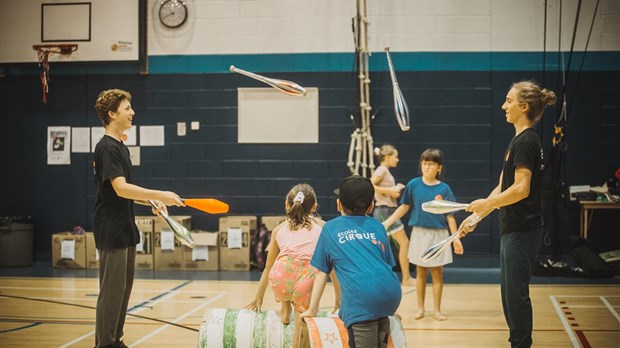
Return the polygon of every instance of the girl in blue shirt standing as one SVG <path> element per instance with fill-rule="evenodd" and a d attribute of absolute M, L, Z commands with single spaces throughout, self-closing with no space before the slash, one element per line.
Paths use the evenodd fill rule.
<path fill-rule="evenodd" d="M 423 203 L 437 199 L 455 201 L 454 196 L 449 186 L 438 179 L 443 167 L 443 156 L 440 149 L 426 149 L 420 157 L 420 168 L 422 176 L 412 179 L 406 186 L 400 201 L 401 205 L 397 209 L 383 224 L 387 228 L 411 210 L 410 218 L 408 224 L 412 229 L 408 256 L 410 262 L 416 265 L 416 286 L 418 309 L 414 317 L 419 320 L 425 316 L 424 302 L 428 271 L 430 269 L 433 287 L 434 309 L 434 319 L 441 321 L 448 319 L 441 312 L 441 301 L 443 286 L 443 265 L 452 263 L 452 253 L 444 252 L 437 258 L 428 262 L 423 262 L 420 258 L 427 248 L 436 243 L 457 232 L 456 220 L 452 214 L 441 215 L 424 212 L 421 208 Z M 456 254 L 463 254 L 463 248 L 460 240 L 456 239 L 453 243 Z"/>

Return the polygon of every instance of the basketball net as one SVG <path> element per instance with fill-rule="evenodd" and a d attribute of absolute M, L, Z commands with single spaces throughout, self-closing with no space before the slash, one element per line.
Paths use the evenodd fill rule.
<path fill-rule="evenodd" d="M 40 76 L 42 87 L 42 100 L 45 105 L 47 101 L 47 94 L 49 91 L 49 58 L 55 54 L 68 55 L 77 50 L 77 44 L 65 44 L 55 45 L 34 45 L 33 49 L 37 51 L 38 66 L 42 68 L 42 72 Z"/>
<path fill-rule="evenodd" d="M 49 57 L 55 53 L 51 50 L 43 49 L 38 49 L 37 53 L 38 61 L 38 66 L 42 68 L 42 72 L 40 76 L 42 87 L 42 100 L 45 105 L 47 101 L 46 95 L 49 91 Z"/>

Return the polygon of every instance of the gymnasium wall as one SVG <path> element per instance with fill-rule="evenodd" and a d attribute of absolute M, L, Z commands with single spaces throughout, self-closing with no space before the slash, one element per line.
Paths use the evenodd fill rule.
<path fill-rule="evenodd" d="M 46 166 L 46 131 L 48 126 L 99 127 L 93 106 L 98 92 L 111 87 L 132 91 L 136 125 L 165 125 L 165 147 L 141 147 L 141 165 L 133 168 L 136 181 L 142 186 L 176 191 L 183 196 L 211 196 L 229 202 L 232 214 L 274 215 L 283 213 L 283 198 L 291 186 L 301 181 L 313 184 L 319 196 L 320 213 L 327 219 L 336 216 L 334 188 L 349 173 L 346 163 L 353 126 L 348 116 L 356 110 L 357 76 L 353 72 L 354 61 L 351 17 L 355 15 L 355 1 L 243 1 L 187 1 L 192 11 L 188 25 L 176 31 L 166 30 L 156 21 L 157 2 L 147 1 L 148 75 L 140 74 L 137 64 L 106 62 L 52 63 L 48 104 L 41 103 L 41 88 L 36 63 L 0 63 L 0 98 L 5 144 L 0 151 L 2 185 L 0 215 L 32 215 L 35 219 L 37 259 L 49 258 L 50 234 L 80 225 L 89 230 L 95 192 L 91 166 L 92 154 L 73 153 L 68 166 Z M 375 144 L 391 143 L 399 147 L 401 162 L 393 172 L 400 183 L 418 175 L 417 162 L 420 152 L 429 147 L 440 147 L 445 153 L 445 181 L 450 184 L 458 200 L 466 202 L 486 195 L 496 185 L 504 151 L 514 132 L 500 108 L 511 81 L 533 78 L 560 92 L 562 56 L 567 63 L 570 54 L 558 55 L 559 1 L 549 0 L 547 55 L 543 55 L 543 1 L 369 1 L 371 64 L 371 103 L 375 117 L 372 132 Z M 600 2 L 588 49 L 583 53 L 596 1 L 585 1 L 568 77 L 568 148 L 563 166 L 567 185 L 598 184 L 609 178 L 620 164 L 619 116 L 620 8 L 614 0 Z M 226 71 L 231 64 L 278 78 L 293 80 L 303 86 L 319 88 L 319 144 L 237 144 L 237 87 L 260 87 L 260 83 Z M 401 88 L 410 107 L 412 130 L 403 134 L 394 121 L 391 85 L 382 48 L 390 44 Z M 467 252 L 479 254 L 498 253 L 497 216 L 492 216 L 463 242 Z M 596 212 L 601 221 L 593 221 L 593 241 L 611 249 L 620 247 L 611 234 L 618 215 Z M 578 234 L 578 210 L 574 202 L 566 204 L 559 246 L 566 251 L 570 238 Z M 577 1 L 563 1 L 562 50 L 569 51 Z M 545 147 L 545 156 L 550 155 L 552 128 L 559 108 L 552 107 L 537 128 Z M 217 217 L 192 211 L 195 229 L 217 230 Z M 201 128 L 182 137 L 176 135 L 177 122 L 200 121 Z M 188 214 L 187 209 L 171 208 L 173 214 Z M 150 213 L 137 206 L 138 213 Z"/>

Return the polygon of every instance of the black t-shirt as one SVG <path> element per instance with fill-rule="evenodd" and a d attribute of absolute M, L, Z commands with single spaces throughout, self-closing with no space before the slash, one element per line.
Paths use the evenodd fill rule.
<path fill-rule="evenodd" d="M 513 138 L 506 152 L 501 187 L 502 193 L 514 183 L 516 167 L 520 166 L 528 168 L 532 174 L 530 185 L 530 191 L 528 196 L 520 201 L 513 204 L 500 208 L 500 234 L 515 232 L 525 232 L 543 225 L 542 208 L 542 181 L 544 165 L 542 148 L 538 137 L 536 133 L 532 128 L 528 128 Z"/>
<path fill-rule="evenodd" d="M 130 154 L 126 146 L 122 143 L 105 134 L 96 146 L 94 156 L 94 163 L 95 179 L 97 187 L 97 197 L 93 217 L 93 230 L 97 249 L 110 248 L 124 248 L 135 246 L 139 241 L 139 232 L 135 222 L 135 217 L 133 201 L 118 196 L 111 183 L 111 179 L 122 176 L 128 183 L 132 183 Z"/>

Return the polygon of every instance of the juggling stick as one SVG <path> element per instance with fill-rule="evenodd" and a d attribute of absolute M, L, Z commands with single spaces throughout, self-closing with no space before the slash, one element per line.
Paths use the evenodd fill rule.
<path fill-rule="evenodd" d="M 433 245 L 426 250 L 420 259 L 424 262 L 428 262 L 437 258 L 444 250 L 450 246 L 454 239 L 458 238 L 460 234 L 458 231 L 447 238 Z M 471 227 L 481 221 L 481 218 L 476 214 L 473 219 L 468 223 L 468 226 Z"/>
<path fill-rule="evenodd" d="M 385 49 L 389 69 L 392 82 L 395 114 L 396 119 L 402 131 L 407 131 L 410 129 L 409 112 L 408 107 L 398 83 L 394 70 L 394 69 L 389 51 L 389 47 L 386 46 Z"/>
<path fill-rule="evenodd" d="M 435 214 L 443 214 L 456 211 L 462 210 L 468 207 L 468 204 L 463 204 L 445 200 L 439 200 L 437 199 L 432 201 L 426 202 L 422 204 L 422 209 L 423 211 Z"/>
<path fill-rule="evenodd" d="M 220 214 L 229 212 L 229 207 L 226 203 L 213 198 L 187 198 L 185 199 L 181 199 L 183 203 L 187 206 L 212 214 Z"/>
<path fill-rule="evenodd" d="M 284 80 L 272 78 L 270 78 L 241 69 L 237 68 L 233 65 L 230 66 L 230 71 L 239 73 L 267 84 L 287 94 L 294 96 L 306 96 L 306 89 L 291 81 Z"/>
<path fill-rule="evenodd" d="M 163 212 L 152 200 L 147 200 L 151 205 L 164 219 L 174 234 L 177 239 L 183 244 L 191 248 L 193 248 L 195 244 L 191 232 L 175 220 L 169 217 L 167 213 Z"/>

